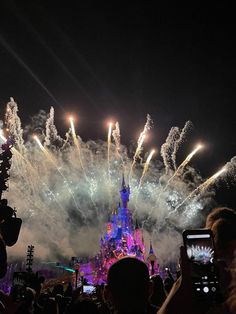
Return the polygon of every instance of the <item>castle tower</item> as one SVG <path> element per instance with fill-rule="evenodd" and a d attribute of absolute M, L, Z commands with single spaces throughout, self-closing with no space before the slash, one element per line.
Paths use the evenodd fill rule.
<path fill-rule="evenodd" d="M 150 241 L 150 247 L 149 254 L 147 258 L 147 259 L 149 270 L 150 275 L 155 275 L 153 274 L 158 273 L 159 270 L 158 269 L 157 258 L 155 254 L 153 249 L 151 239 Z"/>
<path fill-rule="evenodd" d="M 137 220 L 136 218 L 135 224 L 134 235 L 134 239 L 136 243 L 136 244 L 141 245 L 142 243 L 142 238 L 141 231 Z"/>
<path fill-rule="evenodd" d="M 141 251 L 144 256 L 145 248 L 144 241 L 142 232 L 139 225 L 137 219 L 135 222 L 135 228 L 133 234 L 133 238 L 136 245 L 139 250 L 141 250 Z"/>
<path fill-rule="evenodd" d="M 124 173 L 123 175 L 122 180 L 121 190 L 120 191 L 120 195 L 122 202 L 123 208 L 127 209 L 127 205 L 129 201 L 130 189 L 129 185 L 127 186 L 126 186 L 124 177 Z"/>

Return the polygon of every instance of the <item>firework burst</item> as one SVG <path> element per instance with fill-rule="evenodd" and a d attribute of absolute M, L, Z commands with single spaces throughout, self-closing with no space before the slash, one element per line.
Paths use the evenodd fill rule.
<path fill-rule="evenodd" d="M 162 145 L 161 152 L 163 163 L 159 161 L 152 151 L 143 165 L 139 158 L 143 150 L 144 140 L 151 127 L 151 119 L 149 114 L 143 130 L 138 140 L 137 147 L 133 156 L 129 156 L 126 147 L 121 144 L 122 133 L 117 122 L 114 131 L 109 125 L 108 136 L 108 141 L 89 141 L 85 142 L 76 134 L 73 117 L 69 119 L 70 128 L 64 139 L 58 134 L 54 121 L 54 112 L 53 107 L 45 120 L 45 129 L 38 127 L 34 137 L 22 129 L 17 105 L 12 98 L 7 105 L 5 124 L 9 135 L 14 139 L 15 143 L 7 197 L 12 207 L 16 207 L 24 222 L 20 236 L 19 243 L 10 251 L 14 255 L 21 255 L 25 250 L 25 245 L 32 242 L 37 248 L 38 254 L 43 258 L 50 256 L 76 256 L 80 254 L 94 254 L 99 246 L 99 239 L 104 230 L 104 226 L 108 216 L 119 203 L 119 191 L 123 172 L 129 180 L 131 191 L 131 196 L 129 208 L 135 210 L 135 217 L 142 222 L 150 218 L 150 223 L 144 226 L 148 232 L 152 232 L 154 247 L 157 242 L 159 260 L 170 260 L 176 252 L 176 246 L 181 238 L 175 229 L 181 229 L 197 224 L 199 208 L 203 208 L 206 202 L 211 201 L 207 197 L 195 199 L 188 196 L 194 191 L 203 194 L 220 176 L 212 176 L 203 187 L 201 177 L 188 165 L 187 170 L 185 166 L 198 149 L 193 152 L 191 156 L 186 158 L 180 174 L 176 165 L 176 154 L 185 137 L 191 123 L 187 122 L 182 131 L 177 128 L 172 128 L 166 142 Z M 180 206 L 184 205 L 184 214 L 178 213 L 174 229 L 167 223 L 166 218 Z M 190 172 L 194 180 L 183 179 L 185 171 Z M 1 130 L 0 137 L 3 143 L 5 139 L 4 130 Z M 178 174 L 173 177 L 177 170 Z"/>

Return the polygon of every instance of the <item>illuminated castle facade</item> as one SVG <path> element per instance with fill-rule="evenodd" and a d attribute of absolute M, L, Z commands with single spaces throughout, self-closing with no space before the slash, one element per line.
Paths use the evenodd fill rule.
<path fill-rule="evenodd" d="M 84 276 L 89 282 L 98 283 L 106 281 L 107 271 L 114 262 L 119 259 L 126 256 L 133 256 L 147 263 L 151 275 L 158 272 L 157 260 L 150 242 L 150 249 L 149 254 L 145 254 L 145 246 L 142 232 L 137 222 L 133 221 L 131 212 L 128 207 L 130 192 L 130 187 L 125 184 L 124 175 L 123 178 L 120 193 L 121 202 L 117 209 L 113 210 L 106 225 L 106 231 L 100 242 L 100 252 L 91 260 L 86 263 L 81 261 L 77 261 L 80 265 L 80 274 Z"/>

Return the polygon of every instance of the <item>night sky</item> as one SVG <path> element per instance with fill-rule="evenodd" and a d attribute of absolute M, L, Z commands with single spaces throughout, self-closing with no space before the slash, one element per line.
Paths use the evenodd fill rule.
<path fill-rule="evenodd" d="M 198 139 L 206 144 L 206 148 L 193 163 L 204 176 L 209 176 L 223 166 L 236 152 L 235 135 L 236 131 L 235 114 L 236 92 L 235 23 L 234 10 L 224 2 L 216 2 L 214 6 L 190 7 L 173 6 L 171 2 L 155 6 L 151 4 L 139 5 L 135 3 L 122 6 L 117 2 L 105 7 L 99 2 L 97 6 L 78 5 L 77 1 L 66 1 L 61 7 L 59 2 L 47 1 L 8 1 L 1 1 L 0 20 L 0 93 L 1 115 L 10 96 L 14 97 L 19 105 L 19 113 L 25 125 L 40 109 L 48 110 L 52 104 L 56 109 L 56 122 L 61 133 L 65 132 L 67 125 L 66 116 L 68 112 L 78 115 L 79 121 L 77 129 L 83 139 L 106 138 L 107 130 L 104 123 L 109 117 L 120 122 L 123 143 L 128 144 L 136 140 L 144 124 L 147 112 L 151 115 L 155 125 L 146 148 L 153 146 L 160 147 L 166 137 L 171 126 L 184 126 L 185 121 L 191 120 L 195 127 L 189 140 L 178 156 L 179 161 L 192 150 Z M 219 191 L 217 196 L 220 203 L 235 206 L 234 187 L 232 183 L 229 190 Z"/>

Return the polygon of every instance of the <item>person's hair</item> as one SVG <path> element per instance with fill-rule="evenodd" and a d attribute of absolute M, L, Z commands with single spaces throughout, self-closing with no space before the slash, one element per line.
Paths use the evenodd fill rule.
<path fill-rule="evenodd" d="M 153 291 L 152 295 L 150 299 L 151 304 L 153 304 L 159 307 L 162 305 L 166 298 L 166 295 L 162 278 L 161 279 L 160 275 L 156 275 L 152 276 L 151 280 L 153 283 Z"/>
<path fill-rule="evenodd" d="M 35 302 L 35 297 L 36 293 L 33 288 L 27 287 L 26 288 L 25 293 L 24 302 L 22 302 L 16 312 L 15 312 L 16 314 L 29 313 L 31 312 L 33 305 L 34 300 Z M 54 314 L 53 312 L 52 314 Z"/>
<path fill-rule="evenodd" d="M 53 289 L 52 293 L 54 296 L 58 294 L 63 295 L 64 293 L 64 288 L 62 284 L 58 284 L 54 286 Z"/>
<path fill-rule="evenodd" d="M 68 309 L 68 313 L 73 314 L 97 314 L 99 313 L 97 305 L 91 300 L 86 300 L 86 299 L 81 301 L 77 300 L 75 303 L 71 303 Z"/>
<path fill-rule="evenodd" d="M 215 244 L 217 249 L 222 250 L 224 250 L 228 248 L 231 242 L 232 241 L 236 240 L 236 219 L 228 220 L 230 219 L 220 219 L 216 220 L 211 229 L 213 233 L 214 239 Z"/>
<path fill-rule="evenodd" d="M 169 293 L 174 283 L 174 281 L 168 277 L 166 279 L 165 277 L 164 283 L 164 287 L 167 294 Z"/>
<path fill-rule="evenodd" d="M 208 215 L 206 219 L 206 222 L 205 227 L 211 229 L 212 225 L 218 220 L 220 219 L 231 220 L 236 220 L 236 212 L 232 209 L 225 207 L 217 207 L 219 208 L 214 208 Z"/>
<path fill-rule="evenodd" d="M 58 314 L 59 312 L 58 305 L 55 299 L 50 297 L 45 303 L 43 310 L 43 314 Z"/>
<path fill-rule="evenodd" d="M 113 305 L 117 310 L 126 313 L 137 313 L 141 312 L 148 302 L 150 282 L 149 277 L 149 273 L 147 265 L 143 262 L 135 258 L 130 257 L 126 257 L 119 260 L 113 264 L 110 268 L 108 272 L 107 281 L 107 286 L 110 293 Z"/>
<path fill-rule="evenodd" d="M 208 215 L 206 221 L 205 227 L 211 229 L 212 233 L 213 233 L 215 246 L 218 258 L 222 259 L 222 258 L 230 264 L 232 260 L 234 255 L 234 251 L 236 247 L 236 212 L 232 209 L 225 207 L 220 207 L 212 210 Z"/>
<path fill-rule="evenodd" d="M 228 313 L 236 313 L 236 271 L 235 273 L 236 265 L 236 255 L 235 257 L 232 264 L 231 273 L 231 286 L 230 286 L 228 298 L 227 297 L 226 303 L 228 311 Z"/>
<path fill-rule="evenodd" d="M 6 199 L 1 199 L 0 204 L 4 206 L 7 206 L 8 204 L 8 200 Z"/>

